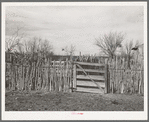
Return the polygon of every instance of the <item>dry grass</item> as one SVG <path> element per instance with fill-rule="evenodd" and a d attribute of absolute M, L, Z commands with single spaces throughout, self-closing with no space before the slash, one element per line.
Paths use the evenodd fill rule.
<path fill-rule="evenodd" d="M 79 93 L 75 92 L 71 93 L 57 93 L 53 92 L 47 93 L 29 93 L 21 92 L 23 93 L 17 92 L 8 92 L 9 93 L 6 93 L 5 101 L 6 99 L 5 106 L 5 110 L 8 111 L 143 111 L 144 105 L 143 97 L 142 96 L 134 95 L 111 94 L 101 95 L 97 94 L 85 93 Z"/>

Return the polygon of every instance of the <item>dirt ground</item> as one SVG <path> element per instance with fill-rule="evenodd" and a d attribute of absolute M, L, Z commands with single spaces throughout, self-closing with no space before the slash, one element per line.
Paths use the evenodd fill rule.
<path fill-rule="evenodd" d="M 48 93 L 43 93 L 39 92 L 33 93 L 35 92 L 30 93 L 24 92 L 7 92 L 5 96 L 5 110 L 8 111 L 143 111 L 144 109 L 144 100 L 143 96 L 135 95 L 114 94 L 107 94 L 101 95 L 101 94 L 81 93 L 74 92 L 72 93 L 56 93 L 52 92 Z"/>

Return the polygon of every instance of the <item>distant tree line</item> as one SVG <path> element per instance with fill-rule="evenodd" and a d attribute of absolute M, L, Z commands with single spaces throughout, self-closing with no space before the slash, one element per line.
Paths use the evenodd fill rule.
<path fill-rule="evenodd" d="M 51 44 L 49 40 L 35 37 L 28 39 L 24 38 L 24 36 L 25 34 L 20 32 L 22 28 L 17 27 L 16 31 L 10 36 L 6 37 L 5 46 L 5 52 L 8 53 L 13 53 L 13 59 L 21 60 L 19 61 L 22 62 L 35 62 L 40 59 L 41 60 L 43 60 L 50 57 L 54 57 L 53 58 L 52 60 L 56 60 L 61 59 L 57 57 L 61 57 L 62 60 L 65 60 L 66 58 L 71 59 L 73 58 L 76 50 L 76 48 L 74 45 L 70 45 L 70 47 L 67 46 L 61 49 L 68 56 L 58 56 L 54 55 L 53 45 Z M 140 44 L 141 45 L 138 41 L 129 40 L 128 39 L 126 43 L 123 43 L 125 39 L 125 34 L 121 32 L 109 32 L 109 33 L 102 35 L 98 38 L 95 39 L 96 44 L 100 49 L 102 54 L 111 58 L 112 59 L 116 57 L 116 56 L 119 57 L 126 58 L 124 59 L 128 62 L 128 66 L 130 65 L 129 63 L 131 59 L 132 59 L 138 55 L 139 51 L 138 52 Z M 133 53 L 136 52 L 138 53 Z M 80 59 L 82 58 L 77 58 Z"/>

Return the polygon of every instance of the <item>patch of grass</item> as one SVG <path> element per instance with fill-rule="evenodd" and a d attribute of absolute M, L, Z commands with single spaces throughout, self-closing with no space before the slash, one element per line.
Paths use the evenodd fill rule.
<path fill-rule="evenodd" d="M 51 92 L 45 94 L 43 93 L 39 93 L 33 92 L 35 93 L 12 92 L 8 92 L 10 93 L 6 93 L 5 101 L 5 110 L 8 111 L 143 111 L 144 105 L 143 97 L 142 96 L 134 95 L 113 94 L 105 94 L 105 95 L 86 93 L 79 93 L 75 92 L 71 93 Z"/>

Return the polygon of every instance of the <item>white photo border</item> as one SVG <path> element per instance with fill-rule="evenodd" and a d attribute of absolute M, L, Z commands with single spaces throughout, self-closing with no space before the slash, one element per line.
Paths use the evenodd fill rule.
<path fill-rule="evenodd" d="M 2 120 L 147 120 L 148 112 L 148 108 L 147 104 L 148 96 L 147 90 L 148 82 L 147 84 L 148 79 L 147 70 L 148 66 L 147 47 L 147 2 L 39 2 L 41 3 L 35 2 L 2 2 L 2 30 L 1 28 L 2 36 L 2 59 L 2 66 L 1 74 L 2 78 L 2 83 L 1 87 L 2 91 Z M 78 112 L 70 111 L 52 111 L 46 112 L 42 111 L 34 112 L 36 111 L 20 112 L 11 112 L 5 111 L 5 81 L 5 32 L 5 7 L 7 6 L 143 6 L 144 8 L 144 82 L 145 80 L 144 84 L 144 111 L 136 111 L 132 112 L 126 111 L 103 111 L 96 112 L 92 111 L 76 111 Z M 83 115 L 77 114 L 73 114 L 76 113 L 83 113 Z"/>

